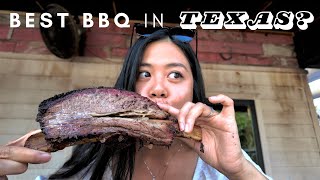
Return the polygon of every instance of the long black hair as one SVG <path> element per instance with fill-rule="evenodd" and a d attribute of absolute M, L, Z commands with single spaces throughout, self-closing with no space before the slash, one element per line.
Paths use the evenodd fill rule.
<path fill-rule="evenodd" d="M 87 173 L 90 173 L 91 177 L 89 176 L 91 180 L 95 180 L 102 179 L 107 167 L 111 167 L 113 179 L 116 180 L 121 180 L 132 179 L 134 169 L 135 153 L 136 151 L 135 140 L 129 137 L 124 142 L 125 146 L 122 144 L 110 142 L 102 144 L 103 143 L 92 143 L 75 146 L 73 150 L 72 155 L 68 161 L 55 173 L 48 178 L 53 179 L 61 179 L 70 177 L 81 172 L 87 177 Z M 167 38 L 169 37 L 173 43 L 174 43 L 183 51 L 189 62 L 192 71 L 194 84 L 193 85 L 193 102 L 206 102 L 204 84 L 200 66 L 196 56 L 190 44 L 179 41 L 170 36 L 167 29 L 161 29 L 146 37 L 140 37 L 131 48 L 125 58 L 122 69 L 114 87 L 116 88 L 135 91 L 136 80 L 139 73 L 139 69 L 145 49 L 150 43 Z"/>

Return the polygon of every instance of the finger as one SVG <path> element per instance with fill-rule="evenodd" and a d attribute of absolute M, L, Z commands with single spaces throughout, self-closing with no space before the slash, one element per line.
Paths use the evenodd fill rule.
<path fill-rule="evenodd" d="M 35 164 L 48 162 L 51 158 L 51 155 L 48 153 L 27 148 L 23 147 L 13 146 L 0 146 L 0 158 L 1 160 L 5 159 L 19 162 L 26 163 L 33 163 Z"/>
<path fill-rule="evenodd" d="M 212 108 L 212 107 L 205 105 L 204 104 L 204 108 L 203 111 L 201 115 L 202 118 L 211 118 L 219 113 Z"/>
<path fill-rule="evenodd" d="M 177 117 L 178 117 L 179 113 L 179 110 L 167 104 L 159 103 L 156 104 L 162 109 L 174 116 Z"/>
<path fill-rule="evenodd" d="M 39 129 L 37 130 L 31 131 L 18 139 L 14 141 L 8 143 L 7 145 L 10 146 L 24 146 L 25 143 L 28 138 L 33 135 L 42 131 Z"/>
<path fill-rule="evenodd" d="M 221 111 L 228 113 L 230 115 L 234 115 L 234 101 L 230 98 L 222 94 L 221 94 L 217 96 L 213 96 L 209 97 L 209 101 L 212 103 L 216 104 L 219 103 L 223 105 L 223 110 Z"/>
<path fill-rule="evenodd" d="M 205 105 L 202 103 L 199 102 L 195 104 L 188 112 L 186 119 L 185 132 L 192 132 L 195 121 L 195 120 L 203 114 L 205 110 Z"/>
<path fill-rule="evenodd" d="M 160 108 L 166 111 L 177 118 L 178 120 L 180 130 L 183 131 L 185 127 L 184 123 L 185 125 L 184 121 L 181 121 L 180 116 L 180 110 L 175 108 L 174 107 L 167 104 L 157 103 Z"/>
<path fill-rule="evenodd" d="M 202 114 L 206 114 L 208 115 L 204 115 L 203 118 L 208 119 L 210 119 L 215 116 L 219 114 L 219 112 L 215 111 L 213 108 L 208 106 L 210 108 L 208 109 L 206 108 L 204 113 Z"/>
<path fill-rule="evenodd" d="M 0 159 L 0 176 L 9 175 L 19 174 L 23 173 L 27 170 L 28 166 L 26 163 L 22 163 L 10 160 L 4 159 Z"/>
<path fill-rule="evenodd" d="M 183 107 L 180 110 L 179 116 L 178 118 L 180 129 L 181 131 L 185 131 L 187 129 L 185 128 L 190 128 L 188 127 L 186 127 L 186 118 L 189 112 L 194 105 L 195 107 L 195 104 L 191 102 L 186 102 L 188 103 L 185 103 Z"/>

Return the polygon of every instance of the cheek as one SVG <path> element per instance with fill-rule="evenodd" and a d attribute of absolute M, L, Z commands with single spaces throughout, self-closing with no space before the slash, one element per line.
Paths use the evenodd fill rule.
<path fill-rule="evenodd" d="M 149 98 L 150 98 L 150 91 L 152 91 L 153 85 L 153 84 L 149 82 L 137 81 L 135 88 L 135 92 L 141 95 L 142 96 Z"/>
<path fill-rule="evenodd" d="M 146 97 L 147 96 L 146 91 L 146 87 L 147 86 L 143 85 L 143 83 L 139 82 L 136 83 L 135 92 L 141 95 Z"/>
<path fill-rule="evenodd" d="M 173 93 L 174 95 L 175 96 L 173 102 L 172 100 L 172 105 L 175 107 L 180 109 L 186 102 L 192 102 L 193 98 L 193 86 L 187 85 L 189 86 L 177 87 L 175 88 Z M 189 88 L 186 88 L 187 87 Z"/>

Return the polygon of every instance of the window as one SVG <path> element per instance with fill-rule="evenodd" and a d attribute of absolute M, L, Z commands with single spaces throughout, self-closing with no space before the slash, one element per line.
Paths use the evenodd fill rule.
<path fill-rule="evenodd" d="M 254 102 L 253 100 L 235 100 L 236 121 L 237 121 L 239 135 L 241 143 L 242 149 L 245 150 L 255 163 L 256 162 L 261 168 L 265 173 L 262 152 L 260 138 L 258 127 L 256 114 Z"/>
<path fill-rule="evenodd" d="M 259 165 L 264 172 L 265 172 L 262 153 L 260 138 L 256 114 L 254 101 L 252 100 L 234 100 L 235 105 L 236 119 L 238 127 L 238 130 L 242 148 L 252 159 L 255 163 Z M 214 105 L 210 104 L 214 109 L 218 111 L 222 109 L 222 105 Z"/>

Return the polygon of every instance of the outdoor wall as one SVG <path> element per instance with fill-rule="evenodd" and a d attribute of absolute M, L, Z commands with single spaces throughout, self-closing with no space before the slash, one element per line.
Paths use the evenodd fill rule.
<path fill-rule="evenodd" d="M 297 60 L 295 58 L 292 34 L 288 33 L 218 30 L 198 30 L 198 55 L 203 71 L 208 96 L 223 93 L 235 99 L 248 99 L 256 101 L 255 103 L 266 172 L 275 179 L 288 179 L 292 180 L 311 179 L 318 179 L 320 172 L 319 126 L 312 103 L 312 97 L 307 83 L 306 72 L 298 68 Z M 120 69 L 121 64 L 130 42 L 131 29 L 119 29 L 111 23 L 109 27 L 104 29 L 95 27 L 87 29 L 87 36 L 85 52 L 85 56 L 76 56 L 70 59 L 60 59 L 51 54 L 44 45 L 38 28 L 22 28 L 10 29 L 8 23 L 8 13 L 3 13 L 0 17 L 0 144 L 3 145 L 10 141 L 15 139 L 30 131 L 40 127 L 35 121 L 38 105 L 41 101 L 58 93 L 84 87 L 103 86 L 113 86 Z M 46 175 L 52 172 L 62 164 L 70 154 L 71 147 L 64 150 L 54 153 L 52 161 L 46 164 L 38 165 L 30 165 L 28 171 L 21 175 L 9 176 L 9 179 L 33 179 L 38 175 Z M 195 49 L 195 40 L 191 44 Z"/>

